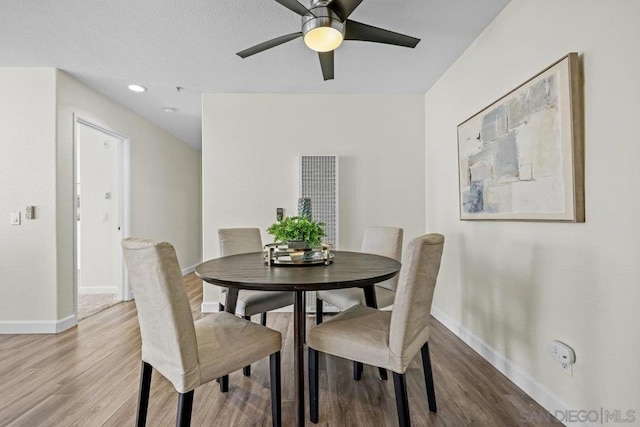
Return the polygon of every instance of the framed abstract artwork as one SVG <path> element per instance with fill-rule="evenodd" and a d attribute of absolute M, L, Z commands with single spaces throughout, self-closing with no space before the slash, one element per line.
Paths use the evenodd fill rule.
<path fill-rule="evenodd" d="M 461 220 L 504 220 L 584 222 L 584 175 L 583 108 L 581 78 L 578 53 L 570 53 L 459 125 L 458 132 L 459 188 L 460 216 Z"/>

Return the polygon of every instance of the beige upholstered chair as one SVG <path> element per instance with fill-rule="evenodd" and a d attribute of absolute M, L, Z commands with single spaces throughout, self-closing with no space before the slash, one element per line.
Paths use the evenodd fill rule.
<path fill-rule="evenodd" d="M 440 265 L 444 242 L 444 236 L 437 234 L 429 234 L 413 239 L 406 248 L 392 312 L 378 310 L 360 305 L 356 305 L 321 324 L 312 328 L 307 339 L 309 350 L 309 368 L 310 412 L 312 422 L 318 423 L 318 351 L 380 367 L 393 371 L 396 399 L 400 426 L 409 426 L 410 422 L 405 379 L 405 373 L 409 364 L 420 350 L 421 351 L 429 408 L 431 412 L 436 412 L 436 403 L 428 345 L 429 339 L 429 319 L 434 290 Z"/>
<path fill-rule="evenodd" d="M 247 318 L 255 314 L 261 314 L 261 322 L 263 326 L 266 325 L 267 313 L 265 312 L 292 305 L 294 302 L 293 292 L 260 291 L 243 290 L 239 292 L 236 308 L 236 314 Z M 229 256 L 239 254 L 255 252 L 261 252 L 263 249 L 260 232 L 259 228 L 220 228 L 218 231 L 221 256 Z M 219 301 L 220 311 L 223 311 L 226 303 L 226 288 L 222 288 Z"/>
<path fill-rule="evenodd" d="M 400 261 L 402 255 L 403 229 L 396 227 L 388 227 L 372 226 L 365 229 L 360 252 L 371 253 L 388 257 Z M 316 324 L 321 324 L 323 320 L 323 300 L 343 310 L 359 304 L 365 305 L 364 291 L 360 288 L 346 288 L 344 289 L 318 291 L 316 301 Z M 380 308 L 393 304 L 398 278 L 397 274 L 392 279 L 376 284 L 375 289 L 377 304 Z M 363 368 L 362 363 L 354 362 L 354 380 L 360 380 Z M 380 379 L 387 380 L 386 370 L 380 369 Z"/>
<path fill-rule="evenodd" d="M 255 314 L 261 314 L 261 324 L 266 327 L 267 312 L 294 304 L 294 296 L 292 292 L 241 290 L 238 295 L 236 314 L 241 316 L 248 320 Z M 259 228 L 220 228 L 218 231 L 221 256 L 228 256 L 246 253 L 261 252 L 263 247 Z M 227 289 L 222 287 L 219 299 L 219 311 L 224 311 L 226 303 Z M 222 378 L 221 389 L 226 392 L 228 388 L 227 378 Z M 244 376 L 250 376 L 250 365 L 243 368 Z"/>
<path fill-rule="evenodd" d="M 365 229 L 360 252 L 371 253 L 388 257 L 400 261 L 402 255 L 403 233 L 403 229 L 395 227 L 369 227 Z M 316 324 L 322 323 L 323 315 L 323 300 L 343 310 L 355 305 L 360 304 L 365 305 L 364 293 L 361 288 L 347 288 L 343 289 L 318 291 L 316 302 Z M 393 304 L 396 289 L 398 281 L 398 276 L 383 282 L 376 284 L 375 290 L 378 307 L 385 307 Z"/>
<path fill-rule="evenodd" d="M 142 367 L 138 407 L 137 426 L 144 426 L 146 422 L 151 376 L 153 368 L 171 382 L 179 394 L 177 418 L 177 426 L 189 426 L 194 392 L 196 387 L 270 355 L 271 371 L 271 390 L 273 426 L 281 425 L 280 394 L 280 362 L 281 334 L 268 328 L 252 323 L 228 313 L 217 313 L 208 315 L 194 322 L 176 255 L 173 246 L 166 242 L 159 243 L 148 239 L 129 238 L 122 240 L 122 245 L 130 283 L 134 292 L 142 341 Z"/>

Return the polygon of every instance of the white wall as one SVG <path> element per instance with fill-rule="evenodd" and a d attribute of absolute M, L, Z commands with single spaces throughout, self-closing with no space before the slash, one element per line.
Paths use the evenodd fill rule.
<path fill-rule="evenodd" d="M 72 287 L 72 232 L 73 166 L 71 157 L 73 144 L 73 113 L 78 113 L 83 118 L 113 130 L 130 138 L 130 167 L 131 175 L 130 208 L 131 214 L 130 235 L 169 241 L 175 246 L 180 264 L 183 269 L 196 265 L 201 259 L 201 201 L 200 197 L 201 153 L 153 125 L 141 117 L 62 72 L 57 71 L 58 179 L 58 236 L 58 250 L 61 266 L 59 270 L 59 312 L 68 313 L 73 310 Z"/>
<path fill-rule="evenodd" d="M 90 89 L 64 73 L 51 68 L 0 68 L 0 333 L 57 332 L 75 324 L 73 294 L 73 113 L 127 135 L 131 141 L 131 234 L 170 241 L 175 245 L 183 269 L 192 266 L 201 260 L 200 153 L 118 104 Z M 22 226 L 10 226 L 10 212 L 20 210 L 23 215 Z M 24 210 L 27 205 L 36 205 L 36 220 L 24 220 Z"/>
<path fill-rule="evenodd" d="M 57 320 L 55 279 L 56 275 L 56 235 L 56 201 L 54 188 L 56 176 L 55 70 L 42 68 L 0 68 L 0 323 L 0 328 L 11 330 L 12 322 L 37 321 L 39 325 Z M 9 225 L 11 211 L 22 211 L 22 226 Z M 24 214 L 26 205 L 36 205 L 36 220 L 25 220 Z"/>
<path fill-rule="evenodd" d="M 640 261 L 640 224 L 638 220 L 640 185 L 637 121 L 640 116 L 640 3 L 636 0 L 513 0 L 426 95 L 426 229 L 441 231 L 448 237 L 435 302 L 436 312 L 451 325 L 456 326 L 472 341 L 489 345 L 484 350 L 501 360 L 547 408 L 605 409 L 639 410 L 640 395 L 640 330 Z M 580 53 L 584 64 L 586 183 L 586 224 L 505 222 L 459 222 L 456 128 L 458 124 L 572 50 Z M 575 348 L 577 359 L 572 377 L 560 372 L 547 354 L 547 344 L 557 338 Z"/>
<path fill-rule="evenodd" d="M 271 242 L 272 238 L 265 233 L 266 228 L 275 221 L 275 208 L 284 207 L 286 216 L 297 215 L 298 184 L 298 155 L 303 154 L 335 154 L 339 156 L 339 226 L 340 250 L 359 250 L 364 227 L 371 225 L 402 226 L 406 241 L 424 231 L 424 103 L 422 94 L 388 95 L 288 95 L 266 94 L 204 94 L 203 103 L 203 259 L 219 256 L 217 230 L 221 227 L 258 226 L 263 232 L 263 243 Z M 208 302 L 217 304 L 217 290 L 214 286 L 205 284 L 205 307 Z"/>

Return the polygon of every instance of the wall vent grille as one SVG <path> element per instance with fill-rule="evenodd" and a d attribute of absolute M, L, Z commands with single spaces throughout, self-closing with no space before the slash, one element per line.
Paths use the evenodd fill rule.
<path fill-rule="evenodd" d="M 311 199 L 312 220 L 324 222 L 326 226 L 324 243 L 332 245 L 335 250 L 338 246 L 339 237 L 338 214 L 339 210 L 338 175 L 338 157 L 334 155 L 301 155 L 300 160 L 300 186 L 299 197 Z M 307 312 L 315 312 L 315 292 L 307 292 Z"/>
<path fill-rule="evenodd" d="M 300 193 L 299 197 L 310 198 L 311 202 L 312 217 L 314 220 L 326 223 L 324 242 L 332 245 L 336 249 L 338 242 L 338 156 L 323 155 L 316 155 L 312 156 L 304 155 L 300 157 Z"/>

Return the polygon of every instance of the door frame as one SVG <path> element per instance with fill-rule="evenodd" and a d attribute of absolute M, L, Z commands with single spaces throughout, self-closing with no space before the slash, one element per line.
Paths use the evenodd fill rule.
<path fill-rule="evenodd" d="M 84 125 L 119 139 L 118 150 L 118 184 L 120 239 L 129 236 L 130 216 L 130 138 L 112 129 L 107 126 L 74 113 L 73 118 L 73 194 L 72 202 L 73 240 L 73 268 L 74 312 L 77 317 L 78 291 L 78 279 L 77 275 L 78 265 L 78 246 L 77 242 L 78 228 L 76 201 L 78 196 L 77 189 L 78 172 L 77 167 L 77 151 L 79 143 L 79 126 Z M 116 257 L 119 267 L 118 299 L 125 301 L 132 300 L 133 296 L 125 270 L 123 255 L 120 249 Z"/>

